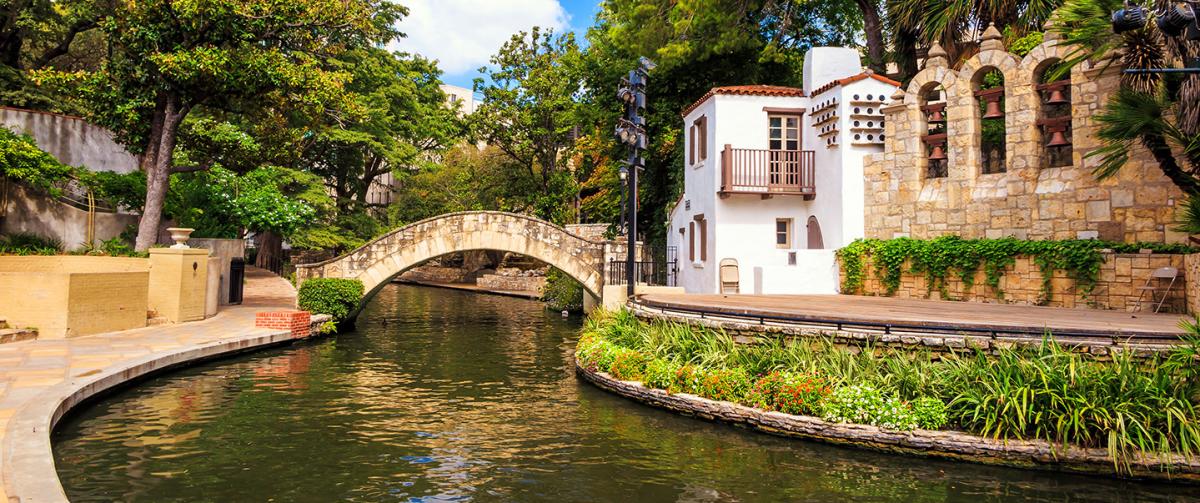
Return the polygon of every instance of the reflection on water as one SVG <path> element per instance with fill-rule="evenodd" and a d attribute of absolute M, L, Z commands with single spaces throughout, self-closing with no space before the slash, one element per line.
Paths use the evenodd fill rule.
<path fill-rule="evenodd" d="M 608 394 L 575 379 L 570 359 L 580 321 L 548 313 L 536 302 L 434 289 L 392 286 L 381 292 L 361 317 L 357 331 L 332 338 L 219 361 L 154 378 L 106 398 L 64 422 L 54 436 L 56 461 L 63 484 L 74 501 L 617 501 L 971 501 L 975 500 L 1184 501 L 1194 488 L 1134 483 L 907 458 L 771 437 L 654 410 Z"/>

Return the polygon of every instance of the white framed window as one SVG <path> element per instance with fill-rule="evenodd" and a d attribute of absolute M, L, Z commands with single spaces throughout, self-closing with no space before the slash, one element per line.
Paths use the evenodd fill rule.
<path fill-rule="evenodd" d="M 777 248 L 782 249 L 789 249 L 793 248 L 793 219 L 789 218 L 777 218 L 775 221 L 775 243 Z"/>

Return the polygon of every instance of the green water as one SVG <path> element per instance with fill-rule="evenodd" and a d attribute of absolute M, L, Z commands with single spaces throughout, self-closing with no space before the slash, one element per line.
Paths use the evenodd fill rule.
<path fill-rule="evenodd" d="M 108 396 L 65 420 L 54 434 L 56 464 L 65 489 L 73 501 L 423 501 L 551 501 L 555 502 L 714 501 L 1187 501 L 1200 489 L 924 460 L 778 438 L 670 414 L 614 397 L 575 378 L 571 357 L 580 319 L 565 319 L 532 301 L 409 286 L 389 286 L 367 307 L 355 331 L 319 341 L 273 349 L 209 363 L 156 377 Z"/>

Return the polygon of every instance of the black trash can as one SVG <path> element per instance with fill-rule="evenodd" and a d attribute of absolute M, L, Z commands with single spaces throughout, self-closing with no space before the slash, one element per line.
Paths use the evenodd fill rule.
<path fill-rule="evenodd" d="M 235 257 L 231 261 L 229 275 L 229 297 L 228 302 L 231 304 L 241 304 L 243 300 L 243 293 L 245 270 L 245 259 Z"/>

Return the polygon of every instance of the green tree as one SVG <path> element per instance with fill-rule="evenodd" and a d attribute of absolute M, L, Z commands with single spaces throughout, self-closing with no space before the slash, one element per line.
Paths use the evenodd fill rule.
<path fill-rule="evenodd" d="M 254 106 L 256 102 L 283 102 L 292 107 L 319 110 L 338 107 L 348 75 L 327 66 L 329 58 L 352 48 L 386 42 L 398 35 L 391 26 L 405 13 L 403 8 L 384 0 L 200 0 L 181 2 L 170 0 L 118 0 L 99 22 L 107 37 L 109 57 L 96 72 L 42 75 L 45 80 L 72 83 L 89 104 L 89 118 L 111 129 L 141 157 L 141 168 L 147 179 L 147 191 L 136 243 L 137 250 L 145 250 L 155 241 L 171 171 L 180 169 L 173 163 L 180 125 L 194 108 L 232 109 Z"/>
<path fill-rule="evenodd" d="M 437 154 L 462 136 L 462 125 L 455 111 L 446 105 L 445 96 L 440 89 L 440 72 L 433 62 L 418 56 L 395 54 L 375 47 L 347 52 L 335 62 L 337 66 L 352 76 L 345 89 L 359 113 L 357 117 L 330 117 L 315 128 L 314 142 L 304 152 L 301 161 L 308 169 L 324 178 L 336 197 L 339 216 L 362 211 L 373 205 L 367 200 L 369 188 L 383 175 L 391 173 L 398 179 L 433 162 Z"/>
<path fill-rule="evenodd" d="M 903 81 L 915 74 L 917 66 L 916 50 L 918 45 L 928 46 L 938 42 L 946 50 L 951 62 L 955 63 L 970 55 L 976 39 L 992 22 L 1010 38 L 1018 38 L 1035 31 L 1039 31 L 1063 0 L 887 0 L 885 7 L 888 27 L 893 34 L 894 60 L 900 65 Z"/>
<path fill-rule="evenodd" d="M 569 151 L 579 121 L 577 100 L 583 81 L 580 49 L 571 32 L 557 36 L 551 31 L 535 27 L 531 31 L 515 34 L 490 60 L 496 69 L 489 73 L 490 84 L 476 78 L 475 90 L 483 94 L 483 103 L 472 115 L 471 125 L 478 137 L 501 150 L 539 182 L 542 193 L 558 188 L 568 167 L 562 160 Z M 570 196 L 574 195 L 573 187 L 567 187 Z M 549 218 L 548 214 L 540 212 L 538 216 Z"/>

